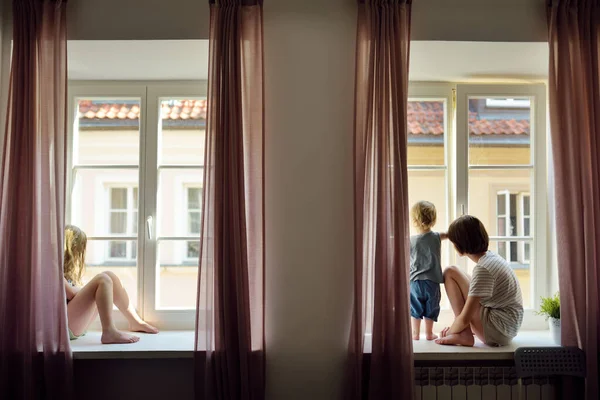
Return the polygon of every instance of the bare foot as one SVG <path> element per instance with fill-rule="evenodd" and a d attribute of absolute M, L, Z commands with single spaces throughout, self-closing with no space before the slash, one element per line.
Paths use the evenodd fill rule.
<path fill-rule="evenodd" d="M 418 332 L 417 334 L 413 333 L 412 338 L 414 340 L 418 340 L 420 339 L 420 335 Z"/>
<path fill-rule="evenodd" d="M 135 332 L 140 332 L 152 334 L 156 334 L 160 331 L 155 327 L 143 321 L 139 321 L 139 322 L 130 323 L 129 328 L 130 331 Z"/>
<path fill-rule="evenodd" d="M 444 345 L 458 345 L 462 346 L 471 347 L 474 345 L 474 336 L 466 330 L 458 334 L 449 334 L 435 341 L 437 344 Z"/>
<path fill-rule="evenodd" d="M 438 338 L 438 335 L 437 335 L 433 333 L 427 333 L 426 335 L 426 339 L 430 341 L 433 340 L 434 340 Z"/>
<path fill-rule="evenodd" d="M 115 329 L 111 329 L 103 332 L 101 338 L 101 342 L 104 344 L 128 344 L 137 342 L 141 339 L 137 336 L 133 335 L 122 332 Z"/>

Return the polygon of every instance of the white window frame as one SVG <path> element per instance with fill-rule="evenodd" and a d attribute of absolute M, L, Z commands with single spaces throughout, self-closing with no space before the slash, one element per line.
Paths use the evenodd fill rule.
<path fill-rule="evenodd" d="M 139 211 L 135 205 L 133 191 L 139 187 L 134 184 L 118 183 L 106 184 L 106 194 L 107 198 L 106 202 L 107 206 L 107 234 L 110 236 L 115 236 L 114 242 L 125 242 L 126 246 L 126 257 L 112 257 L 110 254 L 110 246 L 111 242 L 107 242 L 105 260 L 109 262 L 133 262 L 138 257 L 133 257 L 133 248 L 131 241 L 126 240 L 122 240 L 114 233 L 110 232 L 111 217 L 113 212 L 124 212 L 126 215 L 126 233 L 121 236 L 125 237 L 130 236 L 134 236 L 133 227 L 137 226 L 137 220 L 133 217 L 137 212 L 139 216 Z M 126 209 L 113 209 L 111 194 L 114 189 L 122 189 L 126 190 Z M 138 190 L 138 201 L 139 199 L 139 188 Z M 137 256 L 137 248 L 136 250 L 136 256 Z"/>
<path fill-rule="evenodd" d="M 469 138 L 468 131 L 468 97 L 515 98 L 529 97 L 531 102 L 531 124 L 533 134 L 530 141 L 532 155 L 533 175 L 531 192 L 537 194 L 531 198 L 535 203 L 530 203 L 536 213 L 530 217 L 533 247 L 532 257 L 535 262 L 531 273 L 532 289 L 532 309 L 526 309 L 522 330 L 538 330 L 547 329 L 547 324 L 543 318 L 535 315 L 534 310 L 539 308 L 539 298 L 549 293 L 551 267 L 546 262 L 551 253 L 548 239 L 547 224 L 547 188 L 546 142 L 547 134 L 546 125 L 547 121 L 546 110 L 546 89 L 544 84 L 504 85 L 461 85 L 449 83 L 409 82 L 409 100 L 424 100 L 447 99 L 445 136 L 447 177 L 448 223 L 461 215 L 468 213 L 468 153 Z M 450 262 L 467 272 L 467 258 L 458 256 L 450 245 Z M 442 309 L 438 321 L 438 326 L 448 326 L 455 320 L 451 309 Z M 521 187 L 514 187 L 515 192 L 530 194 Z M 504 238 L 508 241 L 522 240 L 521 236 Z M 438 224 L 441 230 L 444 222 L 439 220 Z M 369 311 L 373 305 L 367 304 Z M 491 237 L 493 241 L 501 238 Z M 373 282 L 369 282 L 369 289 Z"/>
<path fill-rule="evenodd" d="M 73 153 L 75 141 L 74 133 L 77 121 L 76 116 L 77 99 L 110 98 L 121 98 L 140 99 L 141 116 L 139 123 L 140 138 L 139 157 L 139 165 L 105 165 L 85 166 L 86 169 L 139 169 L 137 237 L 124 237 L 123 240 L 137 240 L 138 313 L 146 320 L 162 329 L 194 329 L 196 314 L 195 309 L 161 309 L 157 308 L 158 290 L 158 243 L 161 239 L 168 240 L 198 240 L 197 236 L 167 237 L 157 237 L 157 229 L 158 171 L 158 156 L 160 124 L 160 100 L 169 98 L 180 99 L 206 98 L 207 81 L 179 81 L 167 82 L 143 81 L 70 81 L 68 88 L 68 146 L 67 155 L 68 167 L 67 184 L 69 189 L 66 208 L 66 223 L 71 223 L 73 205 L 71 204 L 74 182 L 72 171 L 79 167 Z M 168 165 L 160 168 L 171 168 L 195 170 L 204 167 L 200 165 Z M 126 324 L 120 313 L 115 311 L 115 318 L 118 324 Z M 88 237 L 89 240 L 112 240 L 114 237 Z M 96 322 L 91 328 L 96 329 L 100 326 Z"/>
<path fill-rule="evenodd" d="M 547 113 L 546 86 L 542 84 L 457 84 L 456 89 L 456 159 L 455 168 L 457 187 L 456 205 L 457 215 L 460 215 L 458 209 L 464 209 L 468 214 L 468 184 L 469 168 L 476 169 L 481 167 L 469 165 L 469 124 L 468 101 L 472 97 L 489 98 L 516 98 L 529 97 L 531 106 L 531 130 L 530 145 L 532 161 L 530 165 L 517 166 L 513 165 L 485 167 L 481 169 L 529 169 L 533 170 L 530 205 L 536 213 L 531 217 L 533 237 L 490 237 L 490 240 L 525 240 L 533 243 L 531 278 L 532 308 L 526 309 L 522 329 L 547 329 L 545 320 L 535 314 L 535 310 L 539 309 L 540 297 L 548 295 L 550 282 L 550 266 L 547 262 L 550 258 L 551 252 L 548 240 L 547 171 Z M 458 265 L 467 272 L 465 259 Z"/>

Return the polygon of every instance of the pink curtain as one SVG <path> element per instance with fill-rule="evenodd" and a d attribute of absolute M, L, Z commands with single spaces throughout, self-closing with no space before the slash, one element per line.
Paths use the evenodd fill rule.
<path fill-rule="evenodd" d="M 197 311 L 196 342 L 197 379 L 196 394 L 199 399 L 263 399 L 265 382 L 264 289 L 264 141 L 262 0 L 210 0 L 208 112 L 207 117 L 203 213 L 200 243 L 200 268 Z"/>
<path fill-rule="evenodd" d="M 586 399 L 600 399 L 598 384 L 598 353 L 600 342 L 600 222 L 600 135 L 600 2 L 593 0 L 550 0 L 548 13 L 550 54 L 549 87 L 550 111 L 555 179 L 556 213 L 556 230 L 562 234 L 558 254 L 559 279 L 561 300 L 562 345 L 578 346 L 586 352 L 588 375 L 586 391 Z"/>
<path fill-rule="evenodd" d="M 71 399 L 71 358 L 66 318 L 66 304 L 62 273 L 66 162 L 66 39 L 65 0 L 13 0 L 13 51 L 4 147 L 4 155 L 0 178 L 0 399 L 31 399 L 36 398 Z"/>
<path fill-rule="evenodd" d="M 407 117 L 411 0 L 359 0 L 356 63 L 355 102 L 355 153 L 354 157 L 355 179 L 355 243 L 354 300 L 345 393 L 345 399 L 412 399 L 413 387 L 413 357 L 409 309 L 409 239 L 407 157 Z M 372 328 L 372 348 L 369 363 L 364 364 L 365 332 Z M 368 365 L 368 370 L 363 371 L 363 365 Z"/>

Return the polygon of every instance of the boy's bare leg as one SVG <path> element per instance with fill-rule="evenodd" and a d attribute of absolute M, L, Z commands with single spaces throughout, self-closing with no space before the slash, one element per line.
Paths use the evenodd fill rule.
<path fill-rule="evenodd" d="M 426 338 L 428 340 L 434 340 L 438 338 L 438 336 L 437 335 L 433 333 L 433 329 L 434 321 L 430 319 L 426 318 L 425 318 Z"/>
<path fill-rule="evenodd" d="M 419 340 L 420 338 L 420 331 L 421 319 L 412 318 L 411 316 L 412 330 L 412 336 L 413 340 Z"/>

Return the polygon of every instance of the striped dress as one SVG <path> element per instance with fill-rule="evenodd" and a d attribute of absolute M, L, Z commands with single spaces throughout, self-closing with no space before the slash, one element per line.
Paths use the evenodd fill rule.
<path fill-rule="evenodd" d="M 489 310 L 489 321 L 497 331 L 509 338 L 515 337 L 520 329 L 523 318 L 523 304 L 520 286 L 514 271 L 510 267 L 507 261 L 492 251 L 487 251 L 474 268 L 468 295 L 480 298 L 481 305 Z"/>

